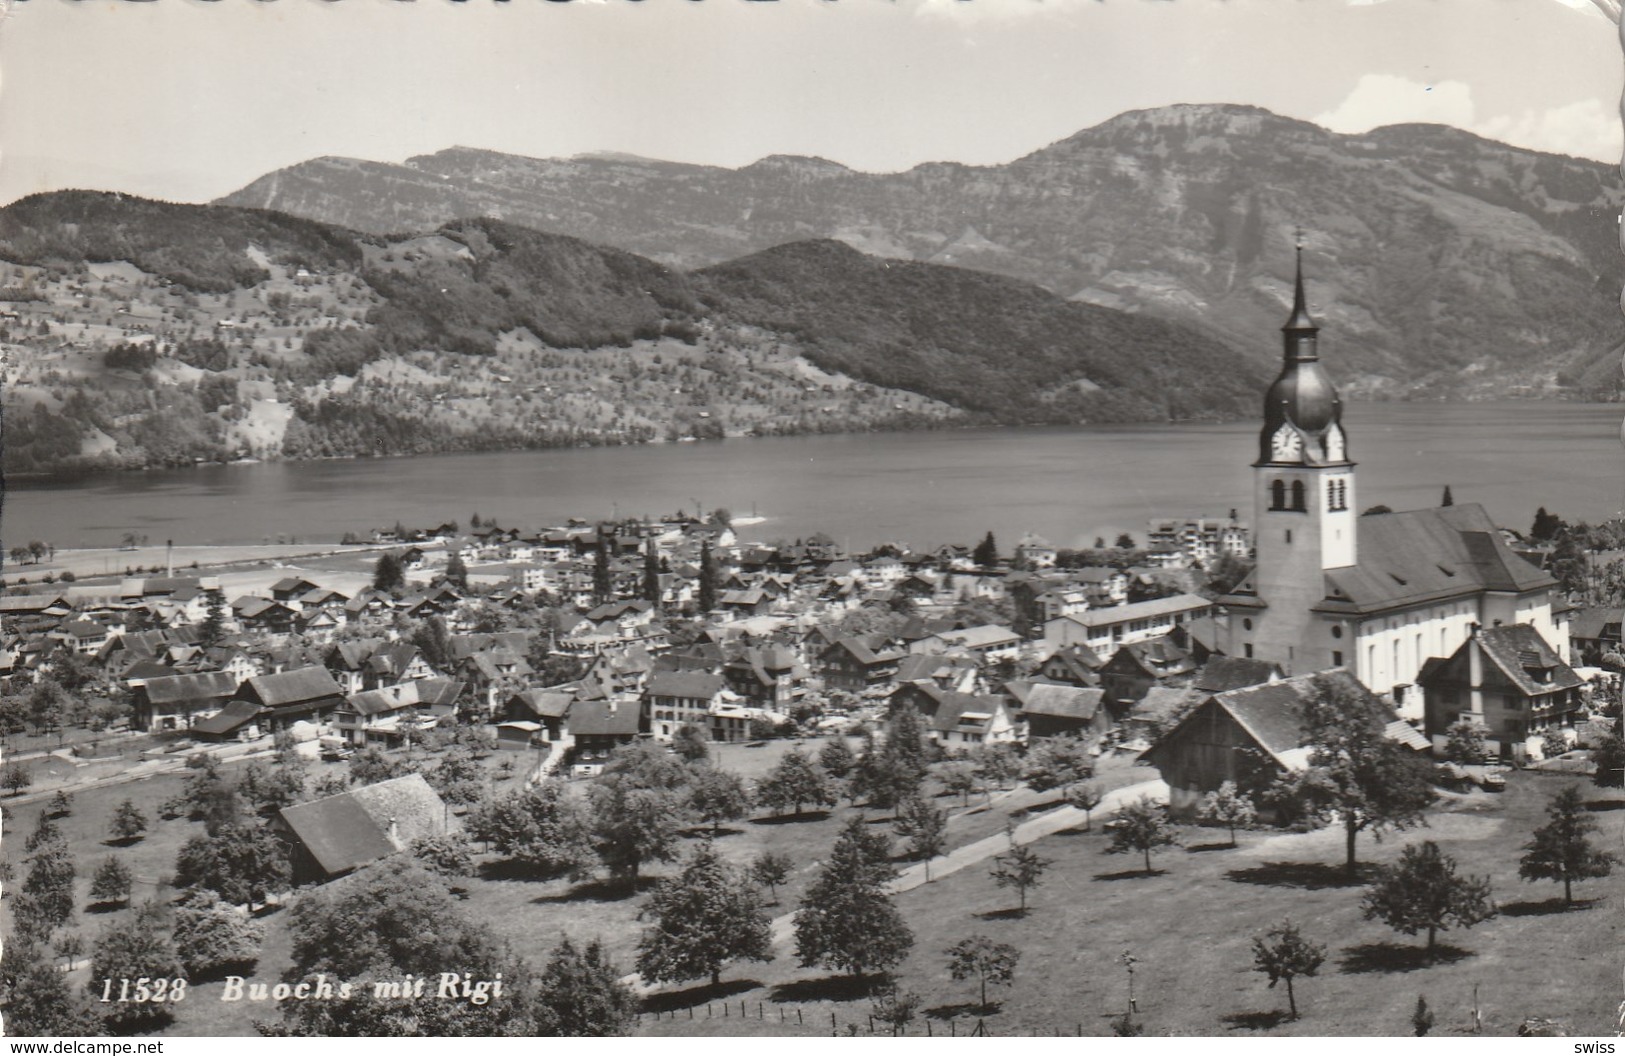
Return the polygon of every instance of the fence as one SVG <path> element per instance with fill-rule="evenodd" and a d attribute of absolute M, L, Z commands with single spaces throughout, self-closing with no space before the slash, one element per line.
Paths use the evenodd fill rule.
<path fill-rule="evenodd" d="M 731 1020 L 739 1022 L 742 1032 L 749 1022 L 751 1034 L 759 1033 L 761 1025 L 769 1025 L 804 1034 L 814 1032 L 835 1037 L 887 1035 L 924 1037 L 1019 1036 L 1085 1036 L 1082 1022 L 1040 1030 L 1036 1028 L 999 1030 L 984 1017 L 951 1017 L 940 1019 L 929 1016 L 917 1016 L 897 1030 L 871 1013 L 843 1018 L 841 1013 L 821 1008 L 811 1009 L 772 1002 L 742 1000 L 718 1001 L 667 1010 L 644 1012 L 639 1015 L 639 1024 L 655 1024 L 668 1021 Z"/>

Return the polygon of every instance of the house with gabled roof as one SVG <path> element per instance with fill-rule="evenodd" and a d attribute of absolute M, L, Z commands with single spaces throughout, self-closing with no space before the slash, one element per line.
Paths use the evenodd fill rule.
<path fill-rule="evenodd" d="M 391 685 L 350 695 L 334 712 L 333 723 L 340 736 L 357 747 L 370 743 L 395 744 L 416 736 L 438 725 L 455 719 L 459 699 L 466 688 L 464 683 L 444 678 L 429 678 Z"/>
<path fill-rule="evenodd" d="M 238 678 L 223 670 L 185 674 L 169 673 L 161 676 L 148 678 L 132 688 L 133 711 L 132 722 L 136 728 L 147 731 L 182 730 L 191 725 L 194 717 L 219 711 L 234 697 L 239 685 Z"/>
<path fill-rule="evenodd" d="M 1153 685 L 1175 685 L 1188 682 L 1197 666 L 1189 651 L 1179 646 L 1170 635 L 1128 644 L 1116 650 L 1098 673 L 1110 706 L 1119 719 Z"/>
<path fill-rule="evenodd" d="M 343 692 L 326 668 L 313 665 L 279 673 L 257 676 L 246 681 L 237 691 L 236 698 L 260 705 L 267 709 L 267 720 L 273 728 L 280 728 L 298 720 L 317 720 L 329 716 L 346 702 Z"/>
<path fill-rule="evenodd" d="M 1429 659 L 1418 679 L 1424 694 L 1424 730 L 1438 748 L 1446 743 L 1448 726 L 1465 717 L 1485 728 L 1487 748 L 1507 759 L 1520 760 L 1540 753 L 1540 741 L 1547 732 L 1572 726 L 1585 718 L 1586 710 L 1580 689 L 1584 682 L 1532 625 L 1513 624 L 1487 628 L 1475 627 L 1465 642 L 1447 658 Z"/>
<path fill-rule="evenodd" d="M 660 671 L 650 676 L 644 689 L 643 706 L 648 717 L 647 728 L 657 741 L 670 741 L 681 727 L 686 725 L 708 732 L 710 713 L 726 701 L 736 700 L 736 695 L 728 691 L 726 680 L 719 675 L 703 672 Z"/>
<path fill-rule="evenodd" d="M 451 827 L 450 810 L 421 775 L 415 773 L 281 809 L 273 821 L 273 829 L 289 848 L 292 879 L 295 885 L 326 882 L 407 849 L 419 838 L 445 834 Z"/>
<path fill-rule="evenodd" d="M 1373 695 L 1347 670 L 1335 669 L 1213 694 L 1165 732 L 1139 757 L 1157 767 L 1170 790 L 1170 805 L 1177 813 L 1191 813 L 1205 794 L 1216 790 L 1226 781 L 1233 781 L 1244 788 L 1269 780 L 1269 770 L 1281 775 L 1301 771 L 1309 767 L 1313 748 L 1303 743 L 1307 705 L 1316 692 L 1315 679 L 1326 679 L 1344 691 L 1371 699 Z"/>
<path fill-rule="evenodd" d="M 868 690 L 883 687 L 892 680 L 905 653 L 892 647 L 882 634 L 841 638 L 825 648 L 818 656 L 818 665 L 828 688 L 860 694 Z"/>
<path fill-rule="evenodd" d="M 1023 681 L 1011 681 L 1003 687 L 1014 705 L 1014 714 L 1026 723 L 1028 742 L 1056 736 L 1078 736 L 1092 743 L 1105 735 L 1111 729 L 1112 717 L 1104 702 L 1105 695 L 1102 689 Z"/>

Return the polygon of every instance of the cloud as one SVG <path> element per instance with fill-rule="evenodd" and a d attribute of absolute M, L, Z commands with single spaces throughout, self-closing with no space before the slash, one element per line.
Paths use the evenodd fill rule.
<path fill-rule="evenodd" d="M 1472 130 L 1484 136 L 1526 148 L 1617 162 L 1625 145 L 1625 132 L 1622 128 L 1620 115 L 1596 99 L 1583 99 L 1565 105 L 1544 110 L 1525 110 L 1480 121 Z"/>
<path fill-rule="evenodd" d="M 1348 96 L 1334 109 L 1312 118 L 1316 123 L 1331 130 L 1344 133 L 1360 133 L 1384 125 L 1415 122 L 1448 124 L 1460 127 L 1471 127 L 1475 116 L 1471 90 L 1468 85 L 1457 81 L 1445 81 L 1429 85 L 1397 75 L 1369 73 L 1362 76 Z"/>

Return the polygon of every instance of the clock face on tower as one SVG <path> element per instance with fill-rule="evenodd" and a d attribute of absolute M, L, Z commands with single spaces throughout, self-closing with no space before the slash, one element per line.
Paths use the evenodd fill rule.
<path fill-rule="evenodd" d="M 1325 443 L 1327 457 L 1331 461 L 1343 461 L 1345 457 L 1345 443 L 1343 433 L 1338 425 L 1333 424 L 1327 432 Z"/>
<path fill-rule="evenodd" d="M 1283 424 L 1272 437 L 1272 459 L 1279 462 L 1302 460 L 1303 440 L 1301 435 L 1289 425 Z"/>

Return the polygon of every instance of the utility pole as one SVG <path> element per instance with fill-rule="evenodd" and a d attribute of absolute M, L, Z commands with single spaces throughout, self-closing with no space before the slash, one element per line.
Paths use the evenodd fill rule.
<path fill-rule="evenodd" d="M 1138 1013 L 1137 1002 L 1134 992 L 1134 975 L 1137 958 L 1132 955 L 1131 951 L 1125 950 L 1119 959 L 1120 963 L 1124 965 L 1127 971 L 1129 1012 L 1131 1016 Z"/>

